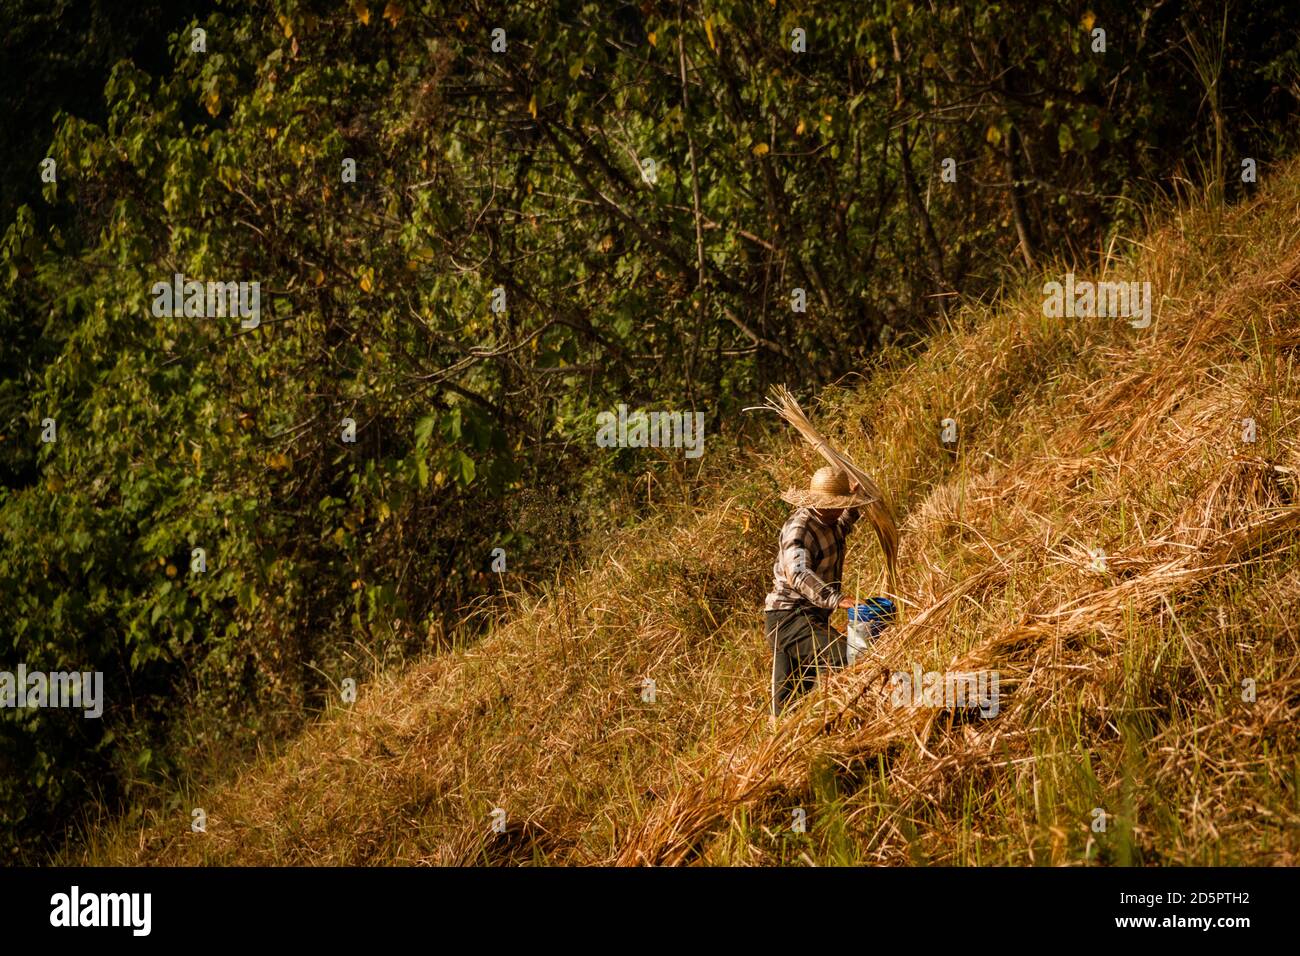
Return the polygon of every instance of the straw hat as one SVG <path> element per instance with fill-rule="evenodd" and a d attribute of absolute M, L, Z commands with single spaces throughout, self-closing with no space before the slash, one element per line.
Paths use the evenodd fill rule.
<path fill-rule="evenodd" d="M 845 509 L 863 506 L 873 501 L 870 496 L 861 493 L 855 494 L 851 491 L 849 476 L 843 471 L 828 465 L 814 473 L 807 489 L 789 489 L 780 496 L 783 500 L 797 507 L 821 509 Z"/>

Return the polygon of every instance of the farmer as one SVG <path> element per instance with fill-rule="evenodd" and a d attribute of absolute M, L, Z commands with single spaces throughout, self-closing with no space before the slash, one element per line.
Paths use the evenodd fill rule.
<path fill-rule="evenodd" d="M 789 699 L 812 688 L 819 673 L 846 665 L 846 638 L 829 624 L 830 614 L 837 608 L 851 608 L 855 602 L 841 594 L 841 580 L 846 537 L 859 518 L 861 506 L 870 502 L 856 481 L 840 469 L 828 465 L 815 472 L 807 489 L 789 489 L 780 497 L 797 508 L 783 525 L 774 572 L 774 587 L 765 600 L 765 635 L 773 653 L 771 695 L 772 717 L 778 716 Z"/>

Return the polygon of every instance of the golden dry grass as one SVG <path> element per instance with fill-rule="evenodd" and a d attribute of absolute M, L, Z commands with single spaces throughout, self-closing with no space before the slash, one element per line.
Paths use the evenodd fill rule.
<path fill-rule="evenodd" d="M 1253 201 L 1216 218 L 1197 208 L 1175 210 L 1106 276 L 1149 280 L 1157 300 L 1152 327 L 1137 331 L 1121 319 L 1044 319 L 1040 280 L 993 306 L 970 305 L 917 356 L 889 353 L 870 377 L 824 392 L 810 413 L 832 443 L 869 469 L 902 516 L 899 571 L 907 618 L 878 642 L 872 659 L 841 673 L 769 730 L 761 608 L 784 508 L 775 495 L 818 464 L 789 430 L 776 430 L 755 450 L 711 453 L 705 473 L 667 491 L 678 497 L 637 526 L 611 535 L 598 559 L 517 606 L 481 641 L 363 685 L 359 700 L 225 782 L 174 797 L 143 823 L 107 826 L 79 860 L 112 864 L 817 863 L 1294 863 L 1300 848 L 1300 657 L 1297 638 L 1300 607 L 1296 347 L 1300 342 L 1300 169 L 1289 168 Z M 891 704 L 888 675 L 912 670 L 998 670 L 1004 699 L 991 719 Z M 878 551 L 859 537 L 850 549 L 845 581 L 864 596 L 884 586 Z M 939 421 L 953 417 L 961 432 L 955 456 L 938 444 Z M 193 806 L 207 810 L 208 833 L 188 832 Z M 1257 420 L 1258 441 L 1242 442 L 1242 417 Z M 506 833 L 491 832 L 492 808 L 506 810 Z M 807 811 L 807 833 L 791 830 L 793 809 Z M 645 677 L 655 680 L 655 702 L 641 700 Z M 1105 833 L 1091 828 L 1096 807 L 1106 813 Z M 1244 680 L 1255 680 L 1257 700 L 1243 700 Z"/>

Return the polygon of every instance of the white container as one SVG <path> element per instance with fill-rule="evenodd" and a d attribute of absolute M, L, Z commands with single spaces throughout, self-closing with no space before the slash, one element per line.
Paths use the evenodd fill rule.
<path fill-rule="evenodd" d="M 869 621 L 856 622 L 850 621 L 847 626 L 847 664 L 852 665 L 859 655 L 867 652 L 872 636 L 872 625 Z"/>

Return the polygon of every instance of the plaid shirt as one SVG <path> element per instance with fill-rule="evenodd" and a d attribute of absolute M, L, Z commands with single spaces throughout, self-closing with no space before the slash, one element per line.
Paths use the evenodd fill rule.
<path fill-rule="evenodd" d="M 787 520 L 782 528 L 777 559 L 774 565 L 774 587 L 765 599 L 765 611 L 812 607 L 835 610 L 841 597 L 841 580 L 846 537 L 860 517 L 860 508 L 843 510 L 834 525 L 823 524 L 808 508 L 798 508 Z"/>

